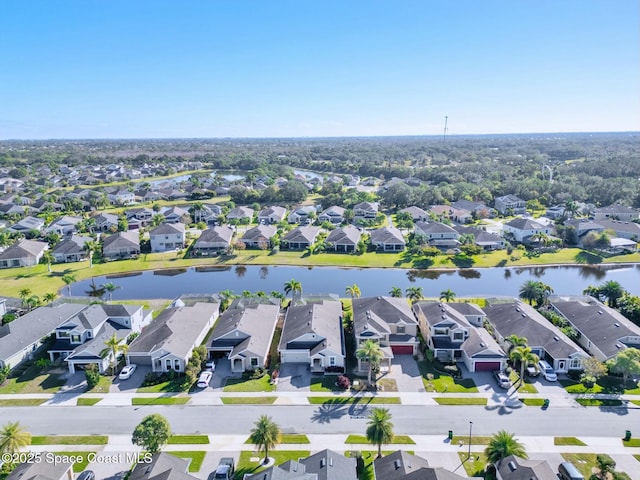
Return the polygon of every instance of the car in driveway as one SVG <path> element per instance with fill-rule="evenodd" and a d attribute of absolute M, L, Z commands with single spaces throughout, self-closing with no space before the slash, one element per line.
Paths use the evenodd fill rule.
<path fill-rule="evenodd" d="M 95 473 L 91 470 L 85 470 L 76 477 L 76 480 L 95 480 Z"/>
<path fill-rule="evenodd" d="M 503 372 L 499 371 L 495 371 L 493 374 L 498 384 L 501 388 L 505 388 L 507 389 L 511 387 L 511 382 L 508 376 L 508 375 Z"/>
<path fill-rule="evenodd" d="M 197 387 L 200 388 L 207 388 L 209 385 L 213 375 L 213 372 L 209 371 L 202 371 L 200 375 L 197 383 Z"/>
<path fill-rule="evenodd" d="M 118 377 L 121 380 L 126 380 L 130 378 L 133 374 L 135 371 L 138 365 L 132 364 L 124 367 L 121 371 Z"/>
<path fill-rule="evenodd" d="M 538 363 L 538 367 L 542 374 L 545 379 L 550 382 L 554 382 L 557 381 L 557 375 L 553 368 L 551 367 L 549 363 L 541 359 Z"/>
<path fill-rule="evenodd" d="M 529 364 L 526 368 L 526 372 L 529 377 L 535 377 L 539 375 L 539 370 L 535 367 L 537 366 Z"/>
<path fill-rule="evenodd" d="M 214 361 L 212 360 L 210 360 L 206 362 L 205 367 L 208 370 L 212 372 L 214 372 L 216 366 Z"/>

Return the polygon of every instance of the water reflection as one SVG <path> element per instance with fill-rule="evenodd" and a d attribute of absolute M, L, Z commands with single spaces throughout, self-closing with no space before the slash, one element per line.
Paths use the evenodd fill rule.
<path fill-rule="evenodd" d="M 108 279 L 115 279 L 133 277 L 140 276 L 144 273 L 142 272 L 129 272 L 127 273 L 111 274 L 104 276 Z"/>
<path fill-rule="evenodd" d="M 167 276 L 175 276 L 183 274 L 187 272 L 187 268 L 177 268 L 173 269 L 168 269 L 158 270 L 153 272 L 154 275 Z"/>
<path fill-rule="evenodd" d="M 259 270 L 259 275 L 262 280 L 266 279 L 269 273 L 269 271 L 268 267 L 264 266 L 261 266 Z"/>
<path fill-rule="evenodd" d="M 512 271 L 509 269 L 505 269 L 504 271 L 504 275 L 503 275 L 505 280 L 507 280 L 511 278 Z"/>
<path fill-rule="evenodd" d="M 481 272 L 477 270 L 473 269 L 462 269 L 458 271 L 458 275 L 463 278 L 468 279 L 477 279 L 481 278 Z"/>
<path fill-rule="evenodd" d="M 247 267 L 243 265 L 237 265 L 234 270 L 237 277 L 239 278 L 243 278 L 245 275 L 247 271 Z"/>
<path fill-rule="evenodd" d="M 199 273 L 209 273 L 222 272 L 226 272 L 231 270 L 231 266 L 198 266 L 200 267 L 195 267 L 195 271 Z"/>
<path fill-rule="evenodd" d="M 407 271 L 407 277 L 410 282 L 414 282 L 418 279 L 426 279 L 435 280 L 439 279 L 443 275 L 453 275 L 456 271 L 434 270 L 429 270 L 425 269 L 423 270 L 411 270 Z"/>

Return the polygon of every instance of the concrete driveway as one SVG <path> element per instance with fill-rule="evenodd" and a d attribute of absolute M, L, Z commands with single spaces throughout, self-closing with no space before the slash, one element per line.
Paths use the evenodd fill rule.
<path fill-rule="evenodd" d="M 238 378 L 242 375 L 238 374 L 233 374 L 231 370 L 231 362 L 226 358 L 215 359 L 215 369 L 213 377 L 210 383 L 210 387 L 204 390 L 207 391 L 222 391 L 223 388 L 228 378 L 234 377 Z"/>
<path fill-rule="evenodd" d="M 424 392 L 425 390 L 417 363 L 414 359 L 412 355 L 396 355 L 392 360 L 392 370 L 381 378 L 390 378 L 395 380 L 399 391 L 402 392 Z"/>
<path fill-rule="evenodd" d="M 117 393 L 121 392 L 130 393 L 134 393 L 142 384 L 147 373 L 151 372 L 151 367 L 138 365 L 136 370 L 130 378 L 126 380 L 119 380 L 117 376 L 115 378 L 110 388 L 110 393 Z"/>
<path fill-rule="evenodd" d="M 309 391 L 310 389 L 311 374 L 309 370 L 309 365 L 305 363 L 287 363 L 281 365 L 277 386 L 277 391 Z"/>

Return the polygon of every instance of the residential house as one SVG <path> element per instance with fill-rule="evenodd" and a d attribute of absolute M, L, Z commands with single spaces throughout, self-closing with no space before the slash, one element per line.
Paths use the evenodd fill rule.
<path fill-rule="evenodd" d="M 32 231 L 41 231 L 44 226 L 44 220 L 40 218 L 29 216 L 27 216 L 9 227 L 8 231 L 14 233 L 26 233 Z"/>
<path fill-rule="evenodd" d="M 472 215 L 470 211 L 465 209 L 456 208 L 450 205 L 433 205 L 429 210 L 434 216 L 442 220 L 447 219 L 457 223 L 462 224 L 467 223 L 472 221 Z"/>
<path fill-rule="evenodd" d="M 468 303 L 419 302 L 412 305 L 418 321 L 422 335 L 436 358 L 443 362 L 462 362 L 470 372 L 503 370 L 506 365 L 507 356 L 503 350 L 483 326 L 483 321 L 486 316 L 480 307 L 474 304 Z"/>
<path fill-rule="evenodd" d="M 75 315 L 57 326 L 55 330 L 55 342 L 47 348 L 51 362 L 58 358 L 64 359 L 71 374 L 75 373 L 76 368 L 82 368 L 92 364 L 97 366 L 100 373 L 106 372 L 113 359 L 111 353 L 104 355 L 107 341 L 115 335 L 124 345 L 129 335 L 138 332 L 151 321 L 151 312 L 145 312 L 140 305 L 101 304 L 83 305 L 83 309 Z"/>
<path fill-rule="evenodd" d="M 6 203 L 0 206 L 0 215 L 13 218 L 18 218 L 24 216 L 26 212 L 26 208 L 24 206 L 11 203 Z"/>
<path fill-rule="evenodd" d="M 165 223 L 169 223 L 174 224 L 179 223 L 183 223 L 184 219 L 189 216 L 189 211 L 181 207 L 175 206 L 170 207 L 166 207 L 159 212 L 165 217 Z"/>
<path fill-rule="evenodd" d="M 82 261 L 88 257 L 88 253 L 85 248 L 86 242 L 93 241 L 92 237 L 80 235 L 73 235 L 61 241 L 53 248 L 52 255 L 57 263 L 65 263 Z"/>
<path fill-rule="evenodd" d="M 39 452 L 37 457 L 35 454 L 32 459 L 28 453 L 19 455 L 25 459 L 31 459 L 18 465 L 6 476 L 6 480 L 74 480 L 75 476 L 73 471 L 74 463 L 65 458 L 59 454 L 55 457 L 56 461 L 46 461 L 50 458 L 51 452 Z M 0 466 L 3 463 L 0 459 Z"/>
<path fill-rule="evenodd" d="M 46 233 L 55 233 L 62 236 L 71 235 L 76 233 L 77 226 L 82 220 L 82 218 L 74 216 L 62 216 L 53 221 L 50 225 L 43 230 Z"/>
<path fill-rule="evenodd" d="M 567 320 L 572 327 L 578 332 L 576 342 L 587 352 L 603 362 L 614 357 L 621 351 L 627 348 L 640 348 L 640 328 L 621 314 L 616 310 L 608 307 L 593 297 L 577 296 L 551 296 L 549 300 L 550 304 L 557 313 Z"/>
<path fill-rule="evenodd" d="M 640 216 L 639 210 L 621 205 L 611 205 L 606 207 L 596 208 L 593 212 L 593 219 L 597 222 L 601 220 L 610 220 L 629 221 L 638 220 Z"/>
<path fill-rule="evenodd" d="M 17 318 L 13 322 L 0 326 L 0 368 L 7 366 L 14 367 L 18 366 L 25 360 L 32 358 L 46 343 L 48 336 L 55 332 L 56 328 L 83 310 L 87 305 L 62 303 L 58 305 L 51 305 L 40 307 Z"/>
<path fill-rule="evenodd" d="M 637 242 L 640 241 L 640 224 L 634 222 L 628 221 L 614 220 L 607 219 L 595 222 L 605 230 L 610 230 L 615 233 L 615 237 L 632 240 Z"/>
<path fill-rule="evenodd" d="M 555 205 L 557 206 L 550 207 L 546 209 L 544 216 L 550 219 L 555 220 L 560 218 L 564 216 L 566 211 L 566 210 L 565 206 L 561 205 Z"/>
<path fill-rule="evenodd" d="M 24 239 L 18 241 L 13 245 L 0 253 L 0 268 L 6 268 L 30 266 L 38 265 L 45 251 L 49 249 L 49 245 L 45 242 Z"/>
<path fill-rule="evenodd" d="M 6 314 L 7 313 L 6 304 L 6 298 L 0 297 L 0 318 Z"/>
<path fill-rule="evenodd" d="M 409 453 L 402 450 L 398 450 L 394 452 L 375 459 L 373 465 L 374 474 L 373 476 L 375 480 L 464 480 L 468 477 L 464 477 L 440 467 L 430 467 L 427 460 L 423 458 Z"/>
<path fill-rule="evenodd" d="M 325 243 L 338 252 L 355 252 L 357 249 L 362 235 L 360 229 L 352 225 L 347 225 L 347 226 L 335 229 L 330 232 L 325 241 Z"/>
<path fill-rule="evenodd" d="M 121 189 L 114 192 L 106 194 L 110 202 L 115 205 L 130 205 L 135 203 L 135 194 L 127 190 Z"/>
<path fill-rule="evenodd" d="M 146 207 L 140 207 L 142 208 L 137 208 L 126 210 L 124 214 L 127 220 L 129 229 L 138 229 L 146 227 L 152 223 L 153 218 L 156 213 L 153 209 Z"/>
<path fill-rule="evenodd" d="M 565 227 L 574 227 L 578 242 L 578 244 L 582 244 L 582 240 L 588 232 L 593 232 L 599 234 L 603 232 L 605 228 L 599 223 L 597 223 L 589 219 L 583 218 L 585 219 L 569 219 L 564 222 Z"/>
<path fill-rule="evenodd" d="M 336 206 L 332 206 L 322 211 L 318 218 L 319 222 L 328 222 L 335 225 L 340 224 L 344 221 L 346 209 L 342 207 Z"/>
<path fill-rule="evenodd" d="M 288 308 L 282 330 L 282 334 L 278 348 L 281 363 L 303 363 L 308 364 L 312 372 L 343 372 L 345 365 L 345 340 L 342 325 L 342 306 L 340 301 L 334 300 L 323 300 L 316 302 L 298 303 Z"/>
<path fill-rule="evenodd" d="M 185 225 L 181 223 L 164 223 L 149 232 L 151 249 L 152 252 L 162 252 L 170 250 L 180 249 L 184 248 L 186 239 L 185 230 Z"/>
<path fill-rule="evenodd" d="M 402 232 L 397 228 L 388 226 L 373 230 L 370 235 L 370 242 L 378 249 L 386 252 L 393 251 L 403 251 L 406 245 Z"/>
<path fill-rule="evenodd" d="M 492 209 L 490 208 L 483 202 L 471 201 L 462 199 L 451 203 L 451 206 L 457 209 L 471 211 L 472 217 L 477 218 L 487 218 L 492 216 Z"/>
<path fill-rule="evenodd" d="M 93 218 L 95 222 L 96 230 L 101 231 L 113 231 L 117 230 L 118 226 L 118 216 L 110 213 L 101 213 Z"/>
<path fill-rule="evenodd" d="M 320 231 L 320 227 L 310 226 L 299 226 L 284 235 L 281 241 L 281 248 L 284 249 L 300 250 L 308 248 L 315 242 Z"/>
<path fill-rule="evenodd" d="M 475 227 L 453 226 L 460 236 L 465 235 L 473 235 L 474 239 L 474 244 L 486 251 L 496 250 L 505 248 L 506 242 L 504 238 L 500 236 Z"/>
<path fill-rule="evenodd" d="M 254 210 L 248 207 L 236 207 L 228 212 L 227 217 L 228 222 L 235 221 L 239 223 L 249 223 L 253 220 Z"/>
<path fill-rule="evenodd" d="M 552 226 L 546 226 L 533 220 L 526 218 L 518 217 L 508 222 L 503 225 L 503 231 L 505 235 L 509 234 L 517 242 L 526 244 L 531 243 L 533 236 L 542 234 L 551 235 L 553 232 Z"/>
<path fill-rule="evenodd" d="M 271 247 L 271 240 L 277 231 L 277 227 L 274 225 L 259 225 L 250 229 L 242 236 L 241 241 L 245 246 L 247 248 L 262 248 L 266 249 Z"/>
<path fill-rule="evenodd" d="M 302 205 L 293 208 L 289 214 L 287 218 L 288 223 L 306 224 L 310 222 L 313 215 L 315 218 L 316 211 L 316 207 L 309 205 Z"/>
<path fill-rule="evenodd" d="M 374 219 L 377 217 L 379 210 L 379 204 L 376 202 L 362 202 L 357 204 L 353 206 L 354 218 L 355 220 L 362 219 Z"/>
<path fill-rule="evenodd" d="M 505 215 L 518 215 L 526 213 L 526 201 L 525 201 L 514 195 L 507 195 L 495 198 L 494 203 L 494 207 L 500 214 Z"/>
<path fill-rule="evenodd" d="M 203 204 L 201 209 L 196 210 L 192 210 L 193 220 L 195 223 L 204 222 L 208 225 L 213 225 L 217 223 L 218 217 L 222 215 L 222 206 L 215 204 Z"/>
<path fill-rule="evenodd" d="M 197 302 L 191 305 L 187 305 L 179 298 L 172 305 L 161 312 L 131 343 L 127 355 L 127 364 L 132 363 L 138 365 L 150 366 L 153 372 L 162 373 L 171 371 L 184 372 L 188 361 L 196 347 L 201 345 L 210 329 L 218 318 L 219 312 L 219 303 L 211 303 Z"/>
<path fill-rule="evenodd" d="M 542 359 L 548 361 L 557 373 L 566 373 L 570 371 L 578 371 L 582 369 L 582 361 L 588 356 L 575 343 L 531 306 L 517 299 L 496 301 L 487 300 L 487 306 L 483 308 L 489 322 L 494 330 L 494 336 L 498 342 L 505 350 L 509 348 L 509 344 L 505 339 L 511 335 L 516 335 L 527 339 L 528 346 Z"/>
<path fill-rule="evenodd" d="M 199 480 L 199 478 L 188 473 L 190 463 L 191 459 L 180 458 L 170 453 L 160 452 L 153 455 L 150 462 L 144 461 L 134 462 L 134 466 L 127 480 Z"/>
<path fill-rule="evenodd" d="M 236 299 L 231 306 L 221 314 L 210 337 L 207 347 L 211 356 L 226 355 L 231 363 L 231 372 L 236 373 L 254 370 L 268 365 L 269 357 L 269 352 L 280 310 L 279 303 L 275 304 L 261 301 L 260 299 Z"/>
<path fill-rule="evenodd" d="M 460 244 L 459 240 L 460 234 L 452 227 L 443 223 L 435 222 L 428 223 L 426 222 L 418 222 L 414 224 L 414 235 L 419 238 L 423 239 L 431 246 L 443 249 L 450 249 L 457 248 Z"/>
<path fill-rule="evenodd" d="M 384 355 L 381 365 L 381 369 L 389 369 L 394 355 L 403 354 L 416 355 L 419 343 L 417 336 L 418 332 L 418 324 L 408 303 L 406 298 L 380 297 L 353 298 L 352 305 L 354 329 L 357 349 L 366 340 L 370 339 L 379 343 Z M 366 361 L 358 358 L 358 370 L 363 371 L 368 370 L 368 365 Z"/>
<path fill-rule="evenodd" d="M 422 221 L 426 221 L 430 219 L 429 213 L 422 209 L 416 206 L 410 206 L 399 211 L 399 213 L 404 213 L 410 215 L 414 222 Z"/>
<path fill-rule="evenodd" d="M 271 206 L 263 209 L 258 213 L 258 222 L 262 224 L 275 224 L 279 223 L 285 219 L 287 212 L 286 208 L 278 206 Z"/>
<path fill-rule="evenodd" d="M 234 229 L 226 224 L 221 226 L 216 226 L 203 231 L 200 236 L 193 245 L 191 255 L 195 256 L 199 255 L 203 256 L 220 253 L 227 250 L 230 246 L 234 233 Z"/>
<path fill-rule="evenodd" d="M 554 471 L 546 460 L 537 460 L 525 459 L 511 455 L 495 464 L 496 474 L 496 480 L 558 480 L 558 475 Z"/>
<path fill-rule="evenodd" d="M 109 236 L 104 239 L 102 249 L 103 257 L 106 259 L 120 259 L 133 257 L 140 254 L 140 247 L 139 232 L 132 230 L 134 231 L 118 232 Z"/>
<path fill-rule="evenodd" d="M 356 459 L 331 450 L 326 449 L 306 458 L 302 458 L 297 461 L 293 460 L 289 460 L 279 465 L 270 467 L 263 470 L 259 473 L 251 474 L 245 474 L 242 480 L 357 480 Z"/>

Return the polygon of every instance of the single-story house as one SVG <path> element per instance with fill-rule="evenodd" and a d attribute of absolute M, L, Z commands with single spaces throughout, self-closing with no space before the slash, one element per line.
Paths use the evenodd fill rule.
<path fill-rule="evenodd" d="M 596 222 L 602 220 L 607 220 L 632 221 L 640 218 L 640 211 L 636 209 L 621 205 L 611 205 L 606 207 L 596 208 L 593 212 L 593 218 Z"/>
<path fill-rule="evenodd" d="M 246 248 L 269 248 L 271 245 L 271 240 L 277 231 L 277 227 L 274 225 L 259 225 L 252 228 L 245 232 L 241 239 Z"/>
<path fill-rule="evenodd" d="M 24 239 L 18 241 L 13 245 L 0 253 L 0 268 L 7 268 L 29 266 L 37 265 L 43 256 L 45 251 L 49 249 L 49 245 L 45 242 Z"/>
<path fill-rule="evenodd" d="M 450 205 L 433 205 L 429 210 L 434 216 L 441 220 L 448 219 L 452 221 L 457 223 L 462 224 L 472 221 L 472 215 L 470 211 L 465 209 L 456 208 Z"/>
<path fill-rule="evenodd" d="M 110 231 L 118 228 L 118 216 L 110 213 L 101 213 L 93 218 L 95 222 L 96 229 L 100 231 Z"/>
<path fill-rule="evenodd" d="M 164 223 L 149 232 L 151 249 L 152 252 L 162 252 L 170 250 L 180 249 L 184 248 L 186 239 L 185 226 L 183 223 Z"/>
<path fill-rule="evenodd" d="M 414 222 L 421 221 L 427 221 L 430 217 L 428 212 L 419 207 L 415 206 L 411 206 L 398 211 L 401 213 L 409 214 Z"/>
<path fill-rule="evenodd" d="M 34 455 L 32 460 L 21 463 L 7 475 L 6 480 L 74 480 L 75 478 L 73 467 L 74 463 L 65 458 L 61 454 L 57 454 L 56 461 L 46 461 L 50 458 L 51 452 L 39 452 L 38 456 Z M 30 459 L 29 455 L 23 453 L 25 459 Z M 3 461 L 0 461 L 0 465 L 2 465 Z"/>
<path fill-rule="evenodd" d="M 170 453 L 160 452 L 153 455 L 150 462 L 144 461 L 140 461 L 134 462 L 134 467 L 127 479 L 131 480 L 198 480 L 200 478 L 189 474 L 188 471 L 191 459 L 180 458 Z"/>
<path fill-rule="evenodd" d="M 226 224 L 221 226 L 216 226 L 203 231 L 200 236 L 195 242 L 192 248 L 192 255 L 206 255 L 213 254 L 229 249 L 234 233 L 234 229 Z"/>
<path fill-rule="evenodd" d="M 283 237 L 281 241 L 281 248 L 286 249 L 290 249 L 301 250 L 310 247 L 315 242 L 317 237 L 320 232 L 320 227 L 312 226 L 299 226 L 288 232 Z"/>
<path fill-rule="evenodd" d="M 245 474 L 243 480 L 357 480 L 356 459 L 352 457 L 348 457 L 341 453 L 326 449 L 306 458 L 302 458 L 297 461 L 291 460 L 285 462 L 279 465 L 275 465 L 265 469 L 259 473 L 251 474 Z"/>
<path fill-rule="evenodd" d="M 278 348 L 282 364 L 289 363 L 304 363 L 309 365 L 312 372 L 331 372 L 344 371 L 345 361 L 345 340 L 342 325 L 342 303 L 338 301 L 323 300 L 323 301 L 290 306 L 287 311 Z"/>
<path fill-rule="evenodd" d="M 286 208 L 278 206 L 271 206 L 261 210 L 258 215 L 258 222 L 264 224 L 276 224 L 284 220 L 287 212 Z"/>
<path fill-rule="evenodd" d="M 500 236 L 478 228 L 463 226 L 453 226 L 459 235 L 467 235 L 469 234 L 474 236 L 474 244 L 486 251 L 490 251 L 505 248 L 506 242 L 504 238 Z"/>
<path fill-rule="evenodd" d="M 496 476 L 496 480 L 558 480 L 558 475 L 554 471 L 546 460 L 537 460 L 525 459 L 511 455 L 495 464 Z"/>
<path fill-rule="evenodd" d="M 155 372 L 164 372 L 173 371 L 184 372 L 188 361 L 192 354 L 194 349 L 203 342 L 208 332 L 218 318 L 219 312 L 219 303 L 210 303 L 198 302 L 192 305 L 185 305 L 183 301 L 178 299 L 168 308 L 162 311 L 131 343 L 127 355 L 127 364 L 148 365 Z"/>
<path fill-rule="evenodd" d="M 441 467 L 431 467 L 426 459 L 409 453 L 402 450 L 398 450 L 394 452 L 375 459 L 373 465 L 375 480 L 463 480 L 467 478 L 447 470 Z"/>
<path fill-rule="evenodd" d="M 40 218 L 31 216 L 27 216 L 9 227 L 7 231 L 14 233 L 26 233 L 34 230 L 37 231 L 41 231 L 44 226 L 44 220 Z"/>
<path fill-rule="evenodd" d="M 352 225 L 347 225 L 347 226 L 335 229 L 330 232 L 325 241 L 325 243 L 332 247 L 337 252 L 354 252 L 356 251 L 362 235 L 360 229 Z"/>
<path fill-rule="evenodd" d="M 167 207 L 161 210 L 161 214 L 165 217 L 165 223 L 173 223 L 171 224 L 179 223 L 183 223 L 183 219 L 189 216 L 189 211 L 181 207 L 175 206 Z"/>
<path fill-rule="evenodd" d="M 384 251 L 400 251 L 404 250 L 406 243 L 403 234 L 398 228 L 387 226 L 373 230 L 370 235 L 370 242 L 378 249 Z"/>
<path fill-rule="evenodd" d="M 147 226 L 152 223 L 153 218 L 156 214 L 153 209 L 146 207 L 142 207 L 126 210 L 124 213 L 126 217 L 128 224 L 129 229 L 137 229 L 142 228 Z"/>
<path fill-rule="evenodd" d="M 88 254 L 85 248 L 87 242 L 93 241 L 92 237 L 81 235 L 72 235 L 71 237 L 61 241 L 55 247 L 52 252 L 52 254 L 56 262 L 61 263 L 76 262 L 81 261 L 87 258 Z"/>
<path fill-rule="evenodd" d="M 377 217 L 379 210 L 379 204 L 376 202 L 362 202 L 354 205 L 353 210 L 355 219 L 374 219 Z"/>
<path fill-rule="evenodd" d="M 140 247 L 139 232 L 132 229 L 131 231 L 119 232 L 109 236 L 104 239 L 102 249 L 103 257 L 107 259 L 119 259 L 132 257 L 140 254 Z"/>
<path fill-rule="evenodd" d="M 308 221 L 311 215 L 316 215 L 316 207 L 309 205 L 302 205 L 293 208 L 289 214 L 287 218 L 288 223 L 295 223 L 302 224 Z"/>
<path fill-rule="evenodd" d="M 254 211 L 252 208 L 246 207 L 236 207 L 228 212 L 227 217 L 227 221 L 236 221 L 240 223 L 249 223 L 253 220 Z"/>
<path fill-rule="evenodd" d="M 336 206 L 331 206 L 326 209 L 318 215 L 318 220 L 321 222 L 328 222 L 334 224 L 341 224 L 344 220 L 346 209 L 342 207 Z"/>
<path fill-rule="evenodd" d="M 53 221 L 50 225 L 43 230 L 46 233 L 54 232 L 61 236 L 70 235 L 76 232 L 77 225 L 82 221 L 82 218 L 74 216 L 62 216 Z"/>

